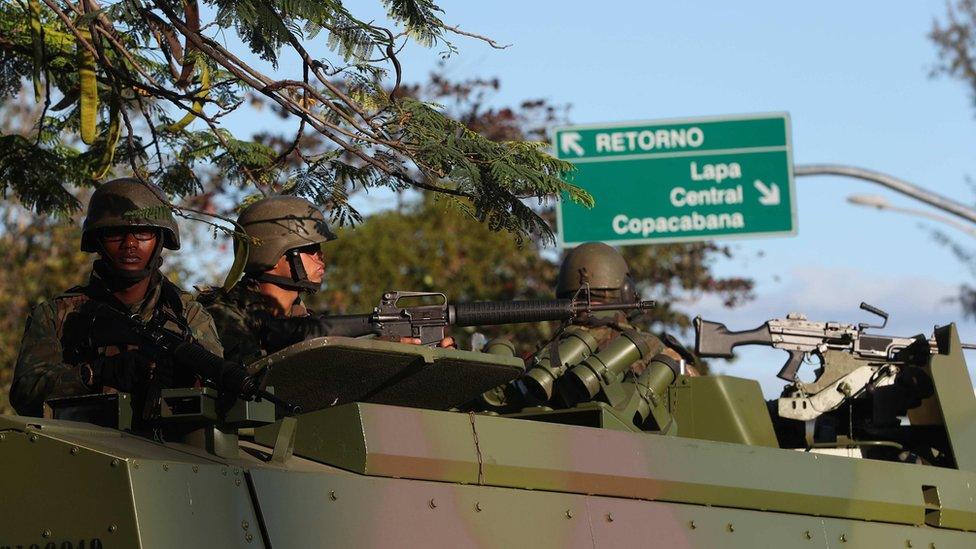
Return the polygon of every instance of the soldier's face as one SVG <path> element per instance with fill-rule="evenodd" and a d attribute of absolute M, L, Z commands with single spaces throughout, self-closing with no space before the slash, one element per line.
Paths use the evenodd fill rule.
<path fill-rule="evenodd" d="M 296 249 L 300 258 L 308 280 L 314 284 L 321 284 L 324 278 L 324 261 L 320 244 L 316 244 Z M 287 256 L 282 256 L 271 270 L 267 271 L 269 274 L 286 277 L 292 276 L 291 269 Z"/>
<path fill-rule="evenodd" d="M 313 247 L 309 247 L 306 251 L 301 251 L 301 258 L 306 272 L 310 281 L 317 284 L 321 284 L 324 278 L 324 267 L 325 267 L 323 255 L 320 244 Z"/>
<path fill-rule="evenodd" d="M 136 271 L 146 269 L 151 261 L 158 239 L 158 232 L 155 228 L 137 227 L 119 227 L 105 230 L 100 235 L 104 258 L 119 270 Z"/>
<path fill-rule="evenodd" d="M 324 259 L 320 244 L 315 244 L 298 249 L 299 255 L 308 278 L 310 282 L 320 285 L 324 277 Z"/>

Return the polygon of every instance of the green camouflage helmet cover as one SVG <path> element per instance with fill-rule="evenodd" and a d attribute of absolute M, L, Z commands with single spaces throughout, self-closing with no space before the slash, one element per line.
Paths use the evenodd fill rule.
<path fill-rule="evenodd" d="M 329 227 L 322 212 L 309 201 L 299 197 L 279 195 L 261 199 L 246 207 L 239 216 L 238 223 L 249 237 L 254 239 L 250 246 L 245 271 L 251 273 L 270 270 L 286 252 L 291 249 L 334 240 L 336 237 Z"/>
<path fill-rule="evenodd" d="M 604 297 L 617 296 L 630 277 L 629 266 L 619 251 L 603 242 L 590 242 L 581 245 L 571 250 L 562 262 L 557 281 L 556 293 L 558 298 L 571 297 L 587 282 L 592 291 L 604 294 Z"/>
<path fill-rule="evenodd" d="M 168 204 L 164 200 L 164 193 L 156 186 L 130 178 L 120 178 L 101 184 L 92 195 L 82 229 L 81 250 L 87 252 L 97 252 L 101 249 L 96 239 L 97 233 L 102 229 L 113 227 L 130 227 L 145 226 L 159 228 L 162 233 L 162 243 L 165 248 L 175 250 L 180 248 L 179 229 Z"/>

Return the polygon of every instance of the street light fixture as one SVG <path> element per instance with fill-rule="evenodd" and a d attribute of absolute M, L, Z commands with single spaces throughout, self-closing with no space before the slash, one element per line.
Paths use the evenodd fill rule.
<path fill-rule="evenodd" d="M 851 195 L 846 198 L 848 202 L 855 205 L 874 208 L 880 210 L 886 210 L 924 217 L 933 220 L 947 224 L 976 238 L 976 228 L 970 226 L 943 215 L 936 214 L 929 211 L 911 208 L 905 208 L 892 205 L 888 200 L 881 196 L 875 195 Z"/>

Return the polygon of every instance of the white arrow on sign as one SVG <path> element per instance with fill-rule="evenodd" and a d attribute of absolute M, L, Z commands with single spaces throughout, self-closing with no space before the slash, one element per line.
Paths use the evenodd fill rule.
<path fill-rule="evenodd" d="M 562 153 L 574 152 L 578 157 L 584 155 L 585 151 L 579 143 L 581 136 L 578 132 L 568 132 L 560 134 L 560 148 Z"/>
<path fill-rule="evenodd" d="M 767 206 L 777 205 L 780 204 L 780 193 L 778 185 L 776 183 L 772 183 L 768 186 L 758 179 L 753 182 L 755 187 L 761 194 L 759 200 L 760 204 Z"/>

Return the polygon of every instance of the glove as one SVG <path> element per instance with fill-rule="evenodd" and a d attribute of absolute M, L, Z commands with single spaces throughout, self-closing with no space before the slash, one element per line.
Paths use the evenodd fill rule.
<path fill-rule="evenodd" d="M 152 362 L 147 356 L 138 351 L 125 351 L 116 355 L 99 358 L 92 366 L 93 378 L 93 384 L 115 388 L 122 392 L 132 392 L 148 381 Z"/>

